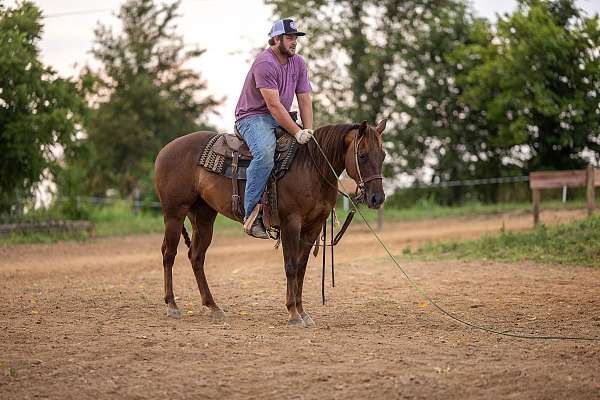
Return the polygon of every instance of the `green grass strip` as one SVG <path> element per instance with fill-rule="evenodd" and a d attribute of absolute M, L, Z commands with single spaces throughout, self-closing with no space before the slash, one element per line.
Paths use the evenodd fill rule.
<path fill-rule="evenodd" d="M 88 207 L 88 220 L 95 224 L 95 237 L 104 237 L 156 233 L 162 233 L 164 229 L 162 213 L 159 211 L 134 213 L 129 203 L 125 201 L 119 201 L 109 206 Z M 443 206 L 424 200 L 412 207 L 403 209 L 393 208 L 384 208 L 384 219 L 386 223 L 443 218 L 462 218 L 509 213 L 529 213 L 531 209 L 531 203 L 509 203 L 493 204 L 471 203 L 453 207 Z M 85 232 L 50 233 L 44 232 L 25 234 L 17 234 L 10 236 L 0 237 L 0 245 L 31 243 L 52 243 L 65 240 L 84 240 L 89 238 Z M 215 234 L 224 235 L 243 236 L 242 228 L 240 224 L 218 214 L 215 224 Z M 553 202 L 545 202 L 541 205 L 544 210 L 555 209 L 570 209 L 585 208 L 585 203 L 578 201 L 572 201 L 567 203 Z M 41 213 L 30 217 L 35 220 L 61 219 L 60 215 L 55 215 L 51 213 Z M 376 222 L 377 212 L 363 207 L 362 212 L 370 223 Z M 341 206 L 336 208 L 340 222 L 345 219 L 347 213 Z M 359 224 L 363 223 L 360 218 L 355 218 L 353 224 Z M 191 234 L 190 223 L 186 218 L 186 227 Z"/>
<path fill-rule="evenodd" d="M 433 260 L 438 259 L 514 261 L 532 261 L 544 263 L 577 265 L 595 267 L 600 267 L 600 216 L 595 216 L 587 219 L 562 225 L 548 227 L 541 225 L 529 231 L 523 232 L 504 231 L 494 236 L 485 236 L 479 240 L 459 241 L 452 241 L 435 244 L 428 244 L 415 251 L 406 248 L 402 254 L 412 258 Z"/>
<path fill-rule="evenodd" d="M 459 206 L 441 206 L 431 202 L 423 201 L 410 208 L 384 208 L 384 222 L 396 222 L 448 218 L 465 218 L 481 216 L 490 216 L 511 213 L 531 213 L 532 207 L 532 203 L 510 203 L 486 204 L 475 202 L 466 204 Z M 583 209 L 586 207 L 585 202 L 579 201 L 574 201 L 563 203 L 559 201 L 542 202 L 542 210 L 562 210 Z M 362 206 L 361 210 L 367 220 L 371 223 L 376 221 L 377 217 L 377 211 Z M 338 217 L 342 222 L 347 214 L 340 206 L 337 210 Z M 356 218 L 353 223 L 364 223 L 358 218 Z"/>

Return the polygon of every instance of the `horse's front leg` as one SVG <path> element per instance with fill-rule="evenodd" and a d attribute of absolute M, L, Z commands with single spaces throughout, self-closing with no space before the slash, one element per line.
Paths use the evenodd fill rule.
<path fill-rule="evenodd" d="M 288 325 L 295 326 L 306 326 L 300 314 L 296 303 L 298 286 L 298 274 L 301 249 L 299 245 L 300 239 L 300 222 L 287 222 L 282 225 L 281 235 L 284 257 L 284 264 L 287 282 L 286 301 L 286 305 L 289 314 Z"/>
<path fill-rule="evenodd" d="M 301 249 L 301 253 L 297 276 L 297 281 L 296 304 L 297 310 L 306 326 L 313 326 L 314 322 L 308 313 L 306 313 L 303 307 L 302 292 L 303 294 L 303 283 L 308 261 L 312 248 L 320 233 L 322 224 L 317 224 L 307 229 L 303 228 L 300 245 Z"/>

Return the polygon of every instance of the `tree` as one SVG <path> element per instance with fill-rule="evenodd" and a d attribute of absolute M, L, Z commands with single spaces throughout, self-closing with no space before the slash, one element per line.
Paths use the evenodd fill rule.
<path fill-rule="evenodd" d="M 519 166 L 525 172 L 548 169 L 580 169 L 587 163 L 590 155 L 598 164 L 600 147 L 600 109 L 599 105 L 600 87 L 600 32 L 597 16 L 587 17 L 577 8 L 572 0 L 543 1 L 539 0 L 522 0 L 515 12 L 499 20 L 494 37 L 484 39 L 487 43 L 482 42 L 463 47 L 460 56 L 472 60 L 472 67 L 458 77 L 466 89 L 460 98 L 473 109 L 483 111 L 490 131 L 489 145 L 505 151 L 505 164 Z"/>
<path fill-rule="evenodd" d="M 89 68 L 83 78 L 95 80 L 95 88 L 91 96 L 95 104 L 92 114 L 86 125 L 89 145 L 84 167 L 89 175 L 88 184 L 90 193 L 104 195 L 107 189 L 117 189 L 121 195 L 128 196 L 137 188 L 144 185 L 140 181 L 148 177 L 155 157 L 160 148 L 169 141 L 184 134 L 207 127 L 202 121 L 220 103 L 211 96 L 200 98 L 199 93 L 207 87 L 198 73 L 185 67 L 188 61 L 201 55 L 203 51 L 198 49 L 186 50 L 182 37 L 177 35 L 174 22 L 179 2 L 168 5 L 156 6 L 153 0 L 128 0 L 122 6 L 118 15 L 122 23 L 122 31 L 116 35 L 110 28 L 100 25 L 96 30 L 96 42 L 92 52 L 102 65 L 99 71 L 94 72 Z"/>
<path fill-rule="evenodd" d="M 393 149 L 407 147 L 418 149 L 422 156 L 413 158 L 412 171 L 427 167 L 430 182 L 477 179 L 511 174 L 511 170 L 503 169 L 501 164 L 502 154 L 487 144 L 488 128 L 483 113 L 472 109 L 460 99 L 465 86 L 456 78 L 471 66 L 469 59 L 457 57 L 457 50 L 472 44 L 488 41 L 491 34 L 490 24 L 485 19 L 475 18 L 468 4 L 461 1 L 445 2 L 444 7 L 434 7 L 421 10 L 420 24 L 411 31 L 412 39 L 407 45 L 403 58 L 407 73 L 411 78 L 406 81 L 407 91 L 410 95 L 409 100 L 400 103 L 406 122 L 402 128 L 401 140 L 396 143 Z M 457 186 L 446 191 L 445 198 L 437 200 L 452 203 L 460 202 L 466 196 L 465 187 Z M 495 196 L 494 187 L 476 189 L 475 197 L 490 200 Z"/>
<path fill-rule="evenodd" d="M 32 199 L 35 187 L 43 178 L 50 178 L 59 166 L 59 152 L 69 153 L 77 132 L 82 114 L 85 110 L 85 104 L 74 83 L 68 80 L 59 78 L 52 69 L 43 65 L 39 58 L 38 42 L 42 33 L 41 12 L 33 3 L 25 1 L 12 8 L 6 8 L 0 3 L 0 171 L 0 214 L 13 212 L 20 207 L 21 202 Z"/>

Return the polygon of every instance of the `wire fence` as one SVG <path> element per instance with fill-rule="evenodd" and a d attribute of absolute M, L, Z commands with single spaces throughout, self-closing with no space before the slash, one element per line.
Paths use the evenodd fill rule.
<path fill-rule="evenodd" d="M 420 188 L 438 188 L 457 187 L 464 186 L 466 187 L 483 185 L 494 184 L 514 183 L 521 182 L 529 182 L 529 176 L 515 176 L 513 177 L 508 177 L 488 178 L 484 179 L 462 180 L 446 181 L 428 184 L 418 184 L 405 187 L 400 187 L 396 190 Z"/>
<path fill-rule="evenodd" d="M 470 187 L 493 184 L 503 184 L 523 182 L 529 182 L 529 176 L 514 176 L 512 177 L 503 177 L 468 180 L 459 180 L 438 182 L 429 184 L 417 184 L 409 186 L 396 188 L 395 190 L 422 189 L 432 188 L 466 187 Z M 115 204 L 115 203 L 124 201 L 122 199 L 95 197 L 81 197 L 78 201 L 98 206 Z M 133 210 L 152 209 L 156 210 L 161 209 L 160 202 L 154 201 L 143 201 L 138 198 L 130 200 Z"/>
<path fill-rule="evenodd" d="M 497 203 L 528 201 L 531 197 L 529 185 L 522 185 L 530 180 L 528 176 L 510 176 L 479 179 L 442 181 L 427 184 L 419 183 L 394 188 L 394 193 L 390 194 L 386 200 L 387 206 L 392 208 L 397 207 L 406 208 L 422 199 L 429 201 L 439 200 L 440 193 L 444 193 L 444 189 L 451 190 L 458 188 L 474 188 L 487 185 L 502 185 L 503 196 L 498 199 Z M 149 212 L 160 212 L 161 206 L 155 197 L 144 198 L 138 193 L 132 198 L 117 198 L 113 197 L 81 196 L 69 199 L 65 198 L 58 199 L 53 203 L 60 208 L 71 207 L 75 209 L 82 209 L 92 207 L 106 207 L 120 204 L 131 209 L 132 213 Z M 23 221 L 27 221 L 29 212 L 25 211 L 6 216 L 0 215 L 0 223 L 9 223 Z M 565 187 L 556 191 L 551 197 L 567 202 L 567 188 Z M 464 201 L 480 201 L 475 195 L 469 196 L 467 192 Z M 569 197 L 573 198 L 579 195 L 576 189 L 569 189 Z M 349 208 L 344 199 L 340 198 L 340 207 Z M 509 187 L 515 184 L 519 186 Z M 423 193 L 424 189 L 427 193 Z"/>

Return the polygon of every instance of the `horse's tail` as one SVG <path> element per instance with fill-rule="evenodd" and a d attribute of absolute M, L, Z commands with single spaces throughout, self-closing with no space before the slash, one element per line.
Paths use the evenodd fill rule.
<path fill-rule="evenodd" d="M 182 234 L 184 238 L 185 243 L 188 248 L 191 248 L 191 241 L 187 231 L 184 225 L 182 228 Z"/>

